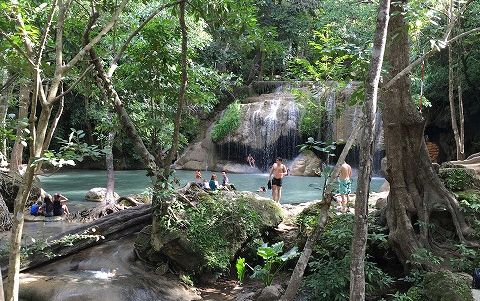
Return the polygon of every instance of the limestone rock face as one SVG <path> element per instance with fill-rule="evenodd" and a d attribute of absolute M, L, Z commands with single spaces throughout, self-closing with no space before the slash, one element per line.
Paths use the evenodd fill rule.
<path fill-rule="evenodd" d="M 230 172 L 258 172 L 255 168 L 249 169 L 245 158 L 250 154 L 255 158 L 256 167 L 261 171 L 268 170 L 278 156 L 288 161 L 294 159 L 298 154 L 298 145 L 304 142 L 300 136 L 299 128 L 301 104 L 290 91 L 285 91 L 249 97 L 240 102 L 240 118 L 239 127 L 218 141 L 213 142 L 211 138 L 212 129 L 221 118 L 225 111 L 219 114 L 204 133 L 198 142 L 192 144 L 184 151 L 175 164 L 175 168 L 179 169 L 220 171 L 225 168 Z M 346 105 L 353 92 L 359 87 L 360 83 L 354 82 L 339 90 L 338 84 L 333 82 L 325 83 L 311 83 L 297 87 L 311 97 L 324 104 L 327 108 L 327 116 L 322 121 L 322 133 L 318 133 L 324 141 L 346 141 L 355 125 L 356 116 L 361 116 L 361 106 L 355 106 L 351 107 Z M 381 156 L 384 149 L 383 134 L 380 114 L 376 119 L 378 132 L 375 133 L 376 141 L 376 147 L 375 154 Z M 314 175 L 313 170 L 307 166 L 304 171 L 297 174 Z M 336 113 L 338 107 L 347 107 L 339 117 Z M 233 166 L 229 164 L 237 164 L 244 165 L 243 167 Z M 304 167 L 298 167 L 301 171 Z"/>
<path fill-rule="evenodd" d="M 321 161 L 313 152 L 309 151 L 308 152 L 304 152 L 299 155 L 292 163 L 290 169 L 290 174 L 294 176 L 318 176 L 317 172 L 320 170 L 321 165 Z"/>
<path fill-rule="evenodd" d="M 298 129 L 299 109 L 292 94 L 288 93 L 272 93 L 245 99 L 240 105 L 241 115 L 240 126 L 226 137 L 215 143 L 211 140 L 211 132 L 215 124 L 214 122 L 207 130 L 203 140 L 189 146 L 175 164 L 175 168 L 193 170 L 199 169 L 203 170 L 207 169 L 218 171 L 224 169 L 230 172 L 258 172 L 257 167 L 264 170 L 273 163 L 274 157 L 293 158 L 298 152 L 296 146 L 300 143 Z M 244 159 L 249 153 L 253 155 L 256 161 L 256 168 L 250 167 Z M 239 165 L 230 165 L 235 163 Z"/>
<path fill-rule="evenodd" d="M 97 202 L 101 202 L 105 201 L 105 198 L 107 189 L 105 188 L 100 188 L 96 187 L 98 188 L 93 188 L 88 191 L 85 196 L 85 200 L 90 201 Z M 118 194 L 114 192 L 114 198 L 118 200 L 119 196 Z"/>

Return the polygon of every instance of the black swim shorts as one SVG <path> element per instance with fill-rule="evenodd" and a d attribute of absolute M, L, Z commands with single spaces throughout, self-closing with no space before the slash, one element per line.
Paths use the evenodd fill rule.
<path fill-rule="evenodd" d="M 278 179 L 274 177 L 272 179 L 272 185 L 275 185 L 281 187 L 282 185 L 282 179 Z"/>

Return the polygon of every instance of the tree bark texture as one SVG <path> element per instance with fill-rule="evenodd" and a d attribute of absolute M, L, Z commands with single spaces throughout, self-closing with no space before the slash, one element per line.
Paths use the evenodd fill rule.
<path fill-rule="evenodd" d="M 11 154 L 10 167 L 10 171 L 18 172 L 19 168 L 22 164 L 24 146 L 22 143 L 22 134 L 23 130 L 20 123 L 17 127 L 16 134 L 17 139 L 14 143 Z M 18 100 L 19 109 L 17 118 L 18 122 L 20 122 L 28 117 L 28 109 L 30 102 L 30 95 L 31 87 L 28 85 L 21 85 L 19 92 L 19 102 Z"/>
<path fill-rule="evenodd" d="M 114 188 L 115 184 L 114 165 L 113 149 L 113 145 L 115 134 L 112 130 L 108 134 L 108 140 L 107 145 L 108 151 L 105 158 L 106 162 L 107 175 L 106 194 L 106 203 L 108 204 L 114 201 Z"/>
<path fill-rule="evenodd" d="M 464 160 L 464 153 L 463 151 L 464 147 L 462 147 L 463 143 L 459 130 L 458 125 L 456 109 L 455 105 L 454 88 L 454 71 L 453 48 L 453 44 L 448 47 L 448 62 L 449 67 L 448 86 L 448 94 L 450 111 L 451 119 L 451 124 L 455 141 L 456 147 L 456 160 Z"/>
<path fill-rule="evenodd" d="M 365 255 L 367 242 L 368 228 L 368 200 L 372 169 L 372 163 L 374 147 L 375 119 L 377 104 L 378 88 L 382 67 L 388 26 L 390 6 L 390 0 L 382 0 L 379 6 L 370 67 L 365 85 L 365 102 L 363 110 L 363 131 L 362 138 L 360 142 L 360 161 L 357 185 L 355 205 L 355 217 L 353 237 L 351 251 L 350 276 L 350 301 L 361 301 L 365 300 Z"/>
<path fill-rule="evenodd" d="M 470 230 L 465 222 L 458 203 L 455 198 L 443 185 L 434 171 L 428 155 L 423 137 L 424 129 L 424 120 L 411 101 L 410 88 L 410 81 L 407 75 L 396 80 L 384 94 L 385 107 L 383 115 L 387 161 L 387 179 L 390 184 L 390 193 L 388 199 L 386 212 L 389 231 L 389 241 L 401 262 L 406 266 L 406 261 L 420 248 L 425 248 L 437 254 L 444 254 L 445 246 L 436 241 L 428 224 L 435 222 L 435 216 L 439 211 L 449 213 L 457 236 L 460 242 L 465 243 L 465 235 Z M 407 25 L 403 15 L 403 7 L 407 1 L 403 0 L 391 4 L 391 17 L 388 29 L 387 44 L 385 55 L 390 67 L 388 78 L 393 77 L 409 65 L 409 49 Z"/>
<path fill-rule="evenodd" d="M 10 89 L 4 89 L 0 94 L 0 126 L 1 128 L 5 128 L 6 124 L 6 119 L 8 108 L 8 103 L 9 93 Z M 7 161 L 8 154 L 7 153 L 7 142 L 6 138 L 3 138 L 0 142 L 0 162 L 5 161 Z M 2 74 L 2 87 L 6 85 L 9 80 L 9 74 L 7 70 L 5 69 L 6 70 L 1 70 Z"/>

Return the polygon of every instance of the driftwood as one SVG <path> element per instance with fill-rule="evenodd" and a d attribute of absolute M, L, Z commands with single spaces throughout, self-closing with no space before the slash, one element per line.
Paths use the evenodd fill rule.
<path fill-rule="evenodd" d="M 152 209 L 150 205 L 141 205 L 113 213 L 95 221 L 71 230 L 46 240 L 47 246 L 40 250 L 34 250 L 32 255 L 30 255 L 22 262 L 21 271 L 25 271 L 54 261 L 76 253 L 87 248 L 100 244 L 106 241 L 115 239 L 138 232 L 143 228 L 152 223 Z"/>

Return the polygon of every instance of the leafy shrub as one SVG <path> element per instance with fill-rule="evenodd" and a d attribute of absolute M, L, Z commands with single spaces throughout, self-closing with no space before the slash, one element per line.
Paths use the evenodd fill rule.
<path fill-rule="evenodd" d="M 341 301 L 349 299 L 350 264 L 350 248 L 353 235 L 353 215 L 341 215 L 335 217 L 326 225 L 324 233 L 320 242 L 314 247 L 315 254 L 309 265 L 310 270 L 312 274 L 306 277 L 305 286 L 311 294 L 311 300 L 326 300 Z M 368 261 L 368 255 L 365 264 L 365 269 L 366 287 L 367 293 L 371 293 L 378 289 L 382 289 L 389 286 L 394 280 L 385 273 L 374 263 Z M 368 240 L 370 244 L 374 243 L 379 244 L 386 242 L 386 235 L 381 232 L 383 229 L 370 223 Z M 306 220 L 305 215 L 302 219 Z"/>
<path fill-rule="evenodd" d="M 213 270 L 225 270 L 230 266 L 230 261 L 234 255 L 231 248 L 229 248 L 230 242 L 236 238 L 241 242 L 250 235 L 259 234 L 256 225 L 261 217 L 250 207 L 246 201 L 241 199 L 236 202 L 231 202 L 221 199 L 217 199 L 212 201 L 203 201 L 196 207 L 199 210 L 187 209 L 188 223 L 187 236 L 194 246 L 207 257 L 207 266 Z"/>
<path fill-rule="evenodd" d="M 287 261 L 299 255 L 297 247 L 294 247 L 287 252 L 281 255 L 283 251 L 284 242 L 282 241 L 269 246 L 266 243 L 261 245 L 257 250 L 257 255 L 263 258 L 264 262 L 263 266 L 258 265 L 254 267 L 254 272 L 251 278 L 257 278 L 261 279 L 264 285 L 267 286 L 271 285 L 274 277 L 282 268 Z"/>
<path fill-rule="evenodd" d="M 470 213 L 476 213 L 480 212 L 480 197 L 477 193 L 473 192 L 462 192 L 458 194 L 458 200 L 460 203 L 463 210 Z"/>
<path fill-rule="evenodd" d="M 240 124 L 241 116 L 241 104 L 237 101 L 229 105 L 220 119 L 214 126 L 212 130 L 212 140 L 217 142 L 228 136 L 231 133 L 235 132 Z"/>
<path fill-rule="evenodd" d="M 453 191 L 459 191 L 464 190 L 472 186 L 474 182 L 474 172 L 471 170 L 463 168 L 441 168 L 439 175 L 445 184 L 447 188 Z"/>

